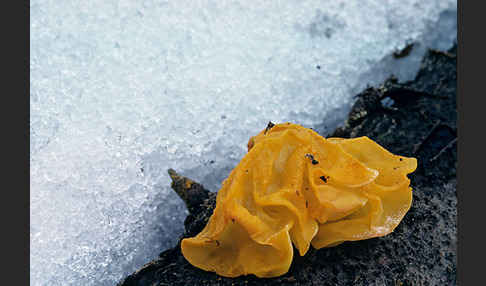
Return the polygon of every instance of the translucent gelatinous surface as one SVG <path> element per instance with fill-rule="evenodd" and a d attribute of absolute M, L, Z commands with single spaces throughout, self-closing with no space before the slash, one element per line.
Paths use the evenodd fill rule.
<path fill-rule="evenodd" d="M 247 153 L 225 181 L 218 193 L 216 207 L 207 225 L 196 237 L 184 239 L 181 245 L 183 255 L 192 264 L 202 269 L 215 272 L 223 276 L 234 277 L 251 273 L 259 277 L 274 277 L 286 273 L 292 261 L 293 252 L 292 243 L 298 248 L 300 255 L 304 255 L 312 244 L 315 248 L 330 247 L 346 241 L 359 240 L 386 235 L 394 230 L 411 206 L 412 192 L 407 175 L 417 168 L 417 159 L 392 154 L 367 137 L 349 139 L 333 138 L 325 139 L 312 130 L 295 124 L 284 123 L 276 125 L 269 124 L 267 128 L 249 140 Z"/>

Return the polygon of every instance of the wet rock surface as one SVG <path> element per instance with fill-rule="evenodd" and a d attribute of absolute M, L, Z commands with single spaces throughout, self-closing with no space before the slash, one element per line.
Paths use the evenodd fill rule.
<path fill-rule="evenodd" d="M 235 278 L 227 278 L 195 268 L 186 261 L 180 252 L 180 244 L 161 253 L 158 259 L 150 262 L 121 282 L 118 286 L 151 285 L 452 285 L 456 284 L 456 244 L 457 216 L 456 171 L 457 163 L 456 46 L 447 52 L 429 51 L 422 61 L 421 69 L 413 81 L 400 84 L 392 77 L 379 87 L 370 87 L 359 94 L 346 123 L 331 134 L 321 134 L 327 137 L 352 137 L 367 136 L 393 153 L 418 158 L 418 169 L 410 175 L 413 189 L 413 200 L 411 209 L 394 232 L 384 237 L 354 242 L 347 242 L 335 247 L 318 250 L 311 248 L 303 258 L 296 252 L 289 272 L 281 277 L 261 279 L 251 275 Z M 179 175 L 171 169 L 172 187 L 186 203 L 190 214 L 186 219 L 184 237 L 194 236 L 204 227 L 214 208 L 216 194 L 208 191 L 201 185 Z"/>

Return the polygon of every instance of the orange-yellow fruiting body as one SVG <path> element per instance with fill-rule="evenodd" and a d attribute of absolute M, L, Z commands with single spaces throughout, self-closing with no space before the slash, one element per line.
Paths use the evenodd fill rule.
<path fill-rule="evenodd" d="M 206 227 L 195 237 L 182 240 L 181 248 L 184 256 L 192 265 L 207 271 L 213 271 L 222 276 L 230 277 L 251 274 L 261 277 L 273 277 L 285 274 L 289 269 L 293 256 L 292 242 L 302 257 L 311 245 L 316 248 L 329 247 L 345 242 L 383 236 L 392 232 L 410 208 L 412 199 L 412 191 L 407 175 L 417 168 L 417 159 L 394 155 L 367 137 L 349 139 L 333 138 L 325 139 L 312 130 L 295 124 L 283 123 L 264 130 L 248 141 L 248 152 L 224 182 L 217 195 L 216 207 Z"/>

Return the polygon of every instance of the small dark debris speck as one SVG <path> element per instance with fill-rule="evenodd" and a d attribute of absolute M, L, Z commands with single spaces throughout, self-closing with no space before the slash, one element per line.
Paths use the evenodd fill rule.
<path fill-rule="evenodd" d="M 327 179 L 330 177 L 320 176 L 320 179 L 324 181 L 326 183 L 327 183 Z"/>
<path fill-rule="evenodd" d="M 321 68 L 318 64 L 316 67 L 317 69 L 321 69 Z"/>
<path fill-rule="evenodd" d="M 399 51 L 395 51 L 393 54 L 393 57 L 396 59 L 402 58 L 407 56 L 409 55 L 411 51 L 414 46 L 414 43 L 410 43 L 403 49 Z"/>
<path fill-rule="evenodd" d="M 311 163 L 314 165 L 318 164 L 319 162 L 316 160 L 315 159 L 313 155 L 311 154 L 306 154 L 305 156 L 311 159 Z"/>
<path fill-rule="evenodd" d="M 401 158 L 398 160 L 403 161 L 403 159 Z"/>
<path fill-rule="evenodd" d="M 306 203 L 306 208 L 308 208 L 308 201 L 306 199 L 305 205 Z"/>
<path fill-rule="evenodd" d="M 296 190 L 296 195 L 299 196 L 300 194 L 298 190 Z"/>
<path fill-rule="evenodd" d="M 275 126 L 275 124 L 270 121 L 269 122 L 264 132 L 265 135 L 271 128 Z"/>

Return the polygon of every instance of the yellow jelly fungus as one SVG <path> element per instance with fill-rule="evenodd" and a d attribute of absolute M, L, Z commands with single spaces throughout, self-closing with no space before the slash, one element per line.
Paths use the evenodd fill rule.
<path fill-rule="evenodd" d="M 331 247 L 346 241 L 360 240 L 387 235 L 394 230 L 411 206 L 412 192 L 407 175 L 416 169 L 418 160 L 392 154 L 367 137 L 349 139 L 335 138 L 323 138 L 314 131 L 295 124 L 285 123 L 271 125 L 248 141 L 248 152 L 224 182 L 217 195 L 216 207 L 205 228 L 196 237 L 183 239 L 181 246 L 183 255 L 192 265 L 207 271 L 213 271 L 222 276 L 230 277 L 251 274 L 261 277 L 275 277 L 285 274 L 291 265 L 293 254 L 292 242 L 302 257 L 311 245 L 316 248 Z"/>

